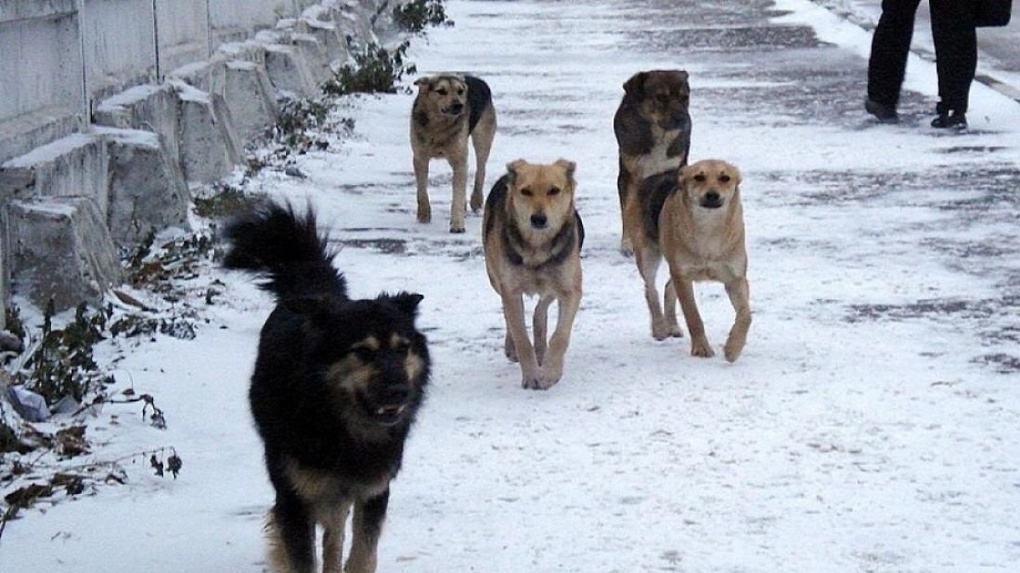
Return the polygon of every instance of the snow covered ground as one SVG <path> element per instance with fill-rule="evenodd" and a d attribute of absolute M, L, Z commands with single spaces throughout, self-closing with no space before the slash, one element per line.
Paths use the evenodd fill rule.
<path fill-rule="evenodd" d="M 470 70 L 491 84 L 500 123 L 489 168 L 489 185 L 517 157 L 548 163 L 562 156 L 577 162 L 578 202 L 588 233 L 583 260 L 585 292 L 562 382 L 547 392 L 521 390 L 519 369 L 503 357 L 500 303 L 485 279 L 478 216 L 469 216 L 466 235 L 447 234 L 450 174 L 444 163 L 432 163 L 433 224 L 416 225 L 407 123 L 413 95 L 364 97 L 338 112 L 356 119 L 355 133 L 334 151 L 308 154 L 298 164 L 306 179 L 265 171 L 254 187 L 273 196 L 314 204 L 343 249 L 336 260 L 356 297 L 401 289 L 424 293 L 420 322 L 427 330 L 434 360 L 433 383 L 393 492 L 380 550 L 380 572 L 917 572 L 1016 571 L 1020 566 L 1020 258 L 1020 105 L 979 84 L 973 87 L 970 132 L 938 134 L 928 127 L 936 83 L 933 64 L 911 58 L 900 126 L 878 125 L 862 111 L 869 34 L 808 0 L 779 0 L 775 9 L 747 2 L 449 0 L 446 7 L 455 27 L 432 30 L 410 55 L 421 73 Z M 88 424 L 106 459 L 171 445 L 185 461 L 179 479 L 152 477 L 144 457 L 125 460 L 129 482 L 51 505 L 39 504 L 8 525 L 0 545 L 0 572 L 256 572 L 264 570 L 261 526 L 272 497 L 245 397 L 259 329 L 272 303 L 247 277 L 213 269 L 201 281 L 223 281 L 194 341 L 158 336 L 154 343 L 115 341 L 100 349 L 122 385 L 153 394 L 168 418 L 167 430 L 153 430 L 133 409 L 108 407 Z M 638 70 L 667 67 L 691 72 L 693 133 L 691 159 L 725 158 L 742 168 L 754 321 L 745 354 L 735 363 L 690 357 L 687 338 L 656 343 L 651 336 L 639 277 L 632 261 L 618 253 L 617 159 L 611 121 L 626 79 Z M 721 285 L 704 283 L 696 290 L 711 342 L 721 346 L 733 317 Z"/>

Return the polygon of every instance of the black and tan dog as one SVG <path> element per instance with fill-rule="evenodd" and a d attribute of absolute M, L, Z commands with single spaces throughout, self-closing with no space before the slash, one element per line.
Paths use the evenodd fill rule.
<path fill-rule="evenodd" d="M 645 286 L 645 295 L 651 317 L 653 337 L 660 340 L 669 336 L 682 337 L 676 314 L 676 304 L 678 297 L 691 338 L 691 352 L 693 356 L 708 357 L 715 355 L 706 337 L 703 323 L 694 298 L 693 282 L 709 280 L 722 282 L 735 311 L 735 319 L 724 348 L 725 359 L 733 363 L 744 349 L 751 320 L 747 274 L 747 257 L 740 191 L 741 175 L 737 167 L 722 160 L 705 160 L 645 180 L 638 192 L 643 217 L 631 221 L 634 240 L 635 258 Z M 664 255 L 671 275 L 664 289 L 664 309 L 659 307 L 655 274 Z"/>
<path fill-rule="evenodd" d="M 326 239 L 318 234 L 313 212 L 298 217 L 290 207 L 270 203 L 230 223 L 225 234 L 232 244 L 222 265 L 265 275 L 267 279 L 261 286 L 274 294 L 278 303 L 263 326 L 249 396 L 253 416 L 265 449 L 265 462 L 276 496 L 268 521 L 271 569 L 275 572 L 311 573 L 316 567 L 315 547 L 316 523 L 323 527 L 322 570 L 326 573 L 341 572 L 345 522 L 353 506 L 352 543 L 345 573 L 370 573 L 376 571 L 376 550 L 387 508 L 390 482 L 400 469 L 405 441 L 423 399 L 431 367 L 425 338 L 414 326 L 421 295 L 402 293 L 355 301 L 347 298 L 345 278 L 331 266 L 333 255 L 325 251 Z"/>
<path fill-rule="evenodd" d="M 453 197 L 451 204 L 450 232 L 461 233 L 465 231 L 465 224 L 468 147 L 469 137 L 474 149 L 476 164 L 474 184 L 470 202 L 471 209 L 476 212 L 482 207 L 486 165 L 496 130 L 496 117 L 489 86 L 482 80 L 471 75 L 441 74 L 418 79 L 415 83 L 419 90 L 413 105 L 410 126 L 410 137 L 417 191 L 417 220 L 421 223 L 431 222 L 431 209 L 428 192 L 429 163 L 434 158 L 444 158 L 452 168 Z"/>
<path fill-rule="evenodd" d="M 614 129 L 619 149 L 619 163 L 618 188 L 622 220 L 621 250 L 628 255 L 633 249 L 633 239 L 628 221 L 639 216 L 640 207 L 633 199 L 642 180 L 656 174 L 676 169 L 687 164 L 691 135 L 691 121 L 689 113 L 690 91 L 687 72 L 679 70 L 653 70 L 636 73 L 624 83 L 625 93 L 614 117 Z"/>
<path fill-rule="evenodd" d="M 490 283 L 501 298 L 506 326 L 505 353 L 510 360 L 520 363 L 523 388 L 546 389 L 557 383 L 562 375 L 564 356 L 569 344 L 573 323 L 582 297 L 582 276 L 580 252 L 584 237 L 583 225 L 574 203 L 576 184 L 574 177 L 575 163 L 561 159 L 550 165 L 532 164 L 520 159 L 507 165 L 508 172 L 497 181 L 486 199 L 483 223 L 483 239 L 486 267 Z M 534 343 L 530 340 L 525 322 L 523 295 L 539 295 L 533 317 Z M 557 302 L 558 315 L 556 328 L 547 346 L 547 312 L 553 301 Z"/>

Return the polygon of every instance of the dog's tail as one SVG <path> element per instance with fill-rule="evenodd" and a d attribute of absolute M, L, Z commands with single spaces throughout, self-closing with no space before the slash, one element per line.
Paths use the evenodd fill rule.
<path fill-rule="evenodd" d="M 258 286 L 275 294 L 278 300 L 297 298 L 329 296 L 343 300 L 347 299 L 345 278 L 331 264 L 336 252 L 328 251 L 326 238 L 318 233 L 314 211 L 309 207 L 303 216 L 297 214 L 289 203 L 282 205 L 270 201 L 235 219 L 226 226 L 224 236 L 231 243 L 222 263 L 224 268 L 244 270 L 265 275 L 267 280 Z"/>

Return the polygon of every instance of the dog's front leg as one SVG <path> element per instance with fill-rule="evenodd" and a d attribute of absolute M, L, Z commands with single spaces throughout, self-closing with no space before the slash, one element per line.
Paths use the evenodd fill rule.
<path fill-rule="evenodd" d="M 711 357 L 715 355 L 705 334 L 704 326 L 694 298 L 693 282 L 679 273 L 674 273 L 672 277 L 672 282 L 682 310 L 691 339 L 691 355 L 701 357 Z"/>
<path fill-rule="evenodd" d="M 541 383 L 543 389 L 548 389 L 557 383 L 562 376 L 565 353 L 568 349 L 574 320 L 581 301 L 581 293 L 579 289 L 560 296 L 557 302 L 558 314 L 556 328 L 550 340 L 548 356 L 542 367 Z"/>
<path fill-rule="evenodd" d="M 749 303 L 749 288 L 746 278 L 739 278 L 726 283 L 725 288 L 735 312 L 735 319 L 724 347 L 724 355 L 727 361 L 734 362 L 740 355 L 746 343 L 747 336 L 752 319 Z"/>
<path fill-rule="evenodd" d="M 413 159 L 413 167 L 415 176 L 417 192 L 417 221 L 420 223 L 429 223 L 431 220 L 431 210 L 428 192 L 429 164 L 430 159 L 416 155 Z"/>
<path fill-rule="evenodd" d="M 341 573 L 343 561 L 344 530 L 351 505 L 350 503 L 342 503 L 319 518 L 323 528 L 322 550 L 323 566 L 323 573 Z"/>
<path fill-rule="evenodd" d="M 547 348 L 547 337 L 548 309 L 556 297 L 548 294 L 542 296 L 536 305 L 533 316 L 533 331 L 534 345 L 537 361 L 540 367 L 542 366 Z"/>
<path fill-rule="evenodd" d="M 377 496 L 366 500 L 360 500 L 355 503 L 352 527 L 352 540 L 350 557 L 344 569 L 345 573 L 375 573 L 377 566 L 377 547 L 387 509 L 389 493 L 388 489 Z"/>
<path fill-rule="evenodd" d="M 525 323 L 523 304 L 523 296 L 519 293 L 502 294 L 503 309 L 507 330 L 515 348 L 522 372 L 522 387 L 527 388 L 542 389 L 539 380 L 539 368 L 534 348 L 528 334 Z"/>
<path fill-rule="evenodd" d="M 271 511 L 267 528 L 268 536 L 270 571 L 282 573 L 313 573 L 315 565 L 314 547 L 315 533 L 315 524 L 303 503 L 294 496 L 278 494 L 276 503 Z"/>
<path fill-rule="evenodd" d="M 467 154 L 465 149 L 465 152 L 457 155 L 451 155 L 448 160 L 453 172 L 452 181 L 453 194 L 451 208 L 450 233 L 461 233 L 465 232 L 465 214 L 467 206 L 466 188 L 467 182 Z"/>

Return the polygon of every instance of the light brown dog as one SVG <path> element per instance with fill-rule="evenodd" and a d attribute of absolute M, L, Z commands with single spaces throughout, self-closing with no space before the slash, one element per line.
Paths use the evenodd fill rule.
<path fill-rule="evenodd" d="M 614 131 L 618 144 L 619 163 L 618 186 L 623 229 L 621 241 L 621 251 L 629 255 L 633 248 L 628 227 L 628 211 L 638 209 L 635 200 L 638 188 L 644 179 L 663 172 L 674 170 L 687 164 L 692 130 L 689 108 L 690 90 L 687 71 L 678 70 L 651 70 L 636 73 L 623 84 L 624 95 L 614 117 Z"/>
<path fill-rule="evenodd" d="M 679 300 L 691 338 L 691 352 L 693 356 L 712 357 L 714 353 L 706 337 L 703 323 L 694 298 L 693 282 L 710 280 L 722 282 L 735 312 L 735 318 L 724 347 L 724 357 L 731 363 L 739 357 L 745 345 L 752 318 L 749 302 L 749 288 L 746 275 L 748 262 L 745 244 L 745 230 L 740 192 L 741 175 L 737 167 L 722 160 L 704 160 L 681 168 L 677 191 L 666 198 L 659 218 L 659 242 L 669 267 L 672 285 Z"/>
<path fill-rule="evenodd" d="M 582 297 L 582 278 L 580 251 L 584 237 L 583 223 L 575 208 L 574 199 L 576 184 L 574 179 L 575 163 L 561 159 L 550 165 L 533 164 L 520 159 L 507 165 L 507 173 L 498 180 L 486 198 L 483 223 L 483 239 L 486 267 L 490 283 L 501 298 L 506 326 L 505 353 L 509 360 L 520 363 L 523 388 L 546 389 L 557 383 L 562 375 L 564 356 L 569 344 L 573 323 Z M 529 338 L 524 315 L 523 295 L 539 295 L 533 317 L 534 344 Z M 547 312 L 553 300 L 557 302 L 557 325 L 547 347 Z"/>
<path fill-rule="evenodd" d="M 693 285 L 695 281 L 713 280 L 723 283 L 735 311 L 735 320 L 724 348 L 725 358 L 732 363 L 738 358 L 745 344 L 751 320 L 747 277 L 747 258 L 740 192 L 741 175 L 737 167 L 721 160 L 705 160 L 645 180 L 639 190 L 641 216 L 630 220 L 637 264 L 645 285 L 645 295 L 651 317 L 653 336 L 657 339 L 682 336 L 676 314 L 676 304 L 678 297 L 691 337 L 691 352 L 693 356 L 710 357 L 715 355 L 706 337 L 703 323 L 694 298 Z M 664 311 L 660 308 L 655 284 L 657 270 L 664 255 L 667 261 L 671 276 L 664 289 Z"/>
<path fill-rule="evenodd" d="M 431 208 L 428 195 L 429 162 L 434 158 L 445 158 L 453 170 L 450 233 L 463 233 L 465 229 L 468 141 L 470 137 L 475 153 L 476 165 L 473 190 L 470 203 L 472 211 L 477 212 L 482 206 L 486 165 L 496 131 L 496 115 L 492 103 L 490 87 L 482 80 L 469 75 L 442 74 L 420 78 L 415 83 L 419 90 L 413 105 L 410 126 L 410 135 L 417 192 L 417 220 L 421 223 L 431 222 Z"/>

